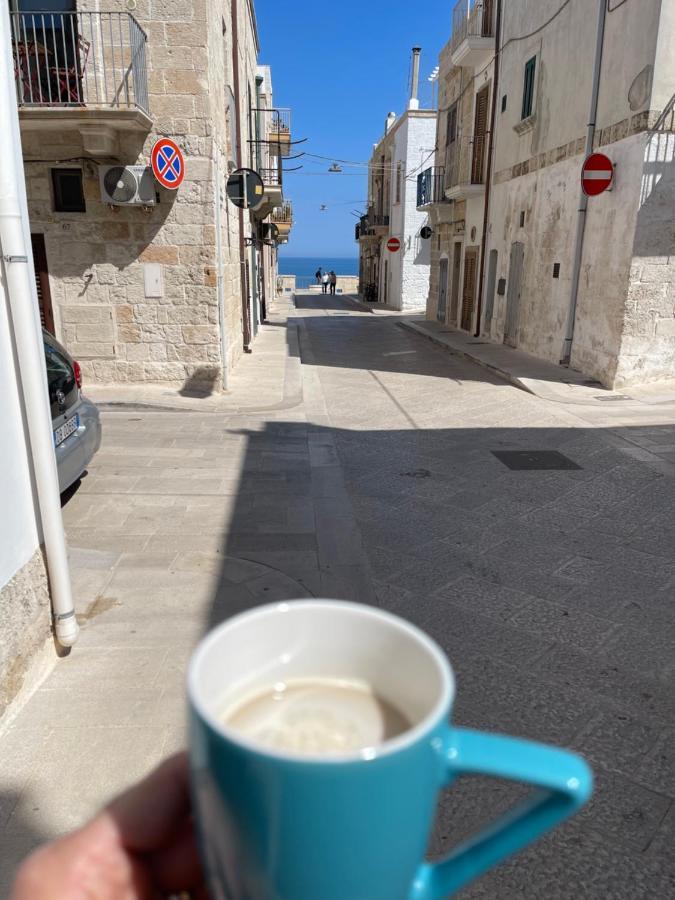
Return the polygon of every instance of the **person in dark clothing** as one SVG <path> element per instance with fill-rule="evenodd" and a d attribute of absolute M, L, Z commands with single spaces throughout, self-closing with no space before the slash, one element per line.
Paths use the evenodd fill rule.
<path fill-rule="evenodd" d="M 336 291 L 337 280 L 337 276 L 335 272 L 331 270 L 330 275 L 330 291 L 331 295 L 335 295 Z"/>
<path fill-rule="evenodd" d="M 316 279 L 316 283 L 319 284 L 321 283 L 322 275 L 322 269 L 320 268 L 316 271 L 315 275 Z"/>

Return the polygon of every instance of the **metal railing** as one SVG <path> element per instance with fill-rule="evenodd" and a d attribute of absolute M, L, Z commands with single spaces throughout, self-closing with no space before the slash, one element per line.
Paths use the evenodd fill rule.
<path fill-rule="evenodd" d="M 445 171 L 444 167 L 434 166 L 426 169 L 417 176 L 417 207 L 420 208 L 430 204 L 440 202 L 444 200 L 444 191 Z"/>
<path fill-rule="evenodd" d="M 359 232 L 357 240 L 362 237 L 371 236 L 375 234 L 374 229 L 377 227 L 383 228 L 389 226 L 390 218 L 388 215 L 377 214 L 371 212 L 361 217 L 358 227 Z"/>
<path fill-rule="evenodd" d="M 494 37 L 494 0 L 458 0 L 453 10 L 452 36 L 450 46 L 452 54 L 462 42 L 469 37 Z"/>
<path fill-rule="evenodd" d="M 459 138 L 447 146 L 444 185 L 445 189 L 451 188 L 461 184 L 481 184 L 485 182 L 487 162 L 487 144 L 489 135 L 481 134 L 461 139 Z"/>
<path fill-rule="evenodd" d="M 282 179 L 280 167 L 266 167 L 258 170 L 261 178 L 265 186 L 281 186 L 282 182 Z"/>
<path fill-rule="evenodd" d="M 37 11 L 11 13 L 12 42 L 18 104 L 23 107 L 64 107 L 137 108 L 149 113 L 146 56 L 146 34 L 132 15 L 125 12 L 112 13 L 90 12 L 56 13 Z"/>
<path fill-rule="evenodd" d="M 280 208 L 278 207 L 273 210 L 271 218 L 273 223 L 278 224 L 292 224 L 292 205 L 290 201 L 285 201 Z"/>
<path fill-rule="evenodd" d="M 251 111 L 257 116 L 256 139 L 252 142 L 256 149 L 256 153 L 268 156 L 289 156 L 291 149 L 291 109 L 261 107 Z"/>

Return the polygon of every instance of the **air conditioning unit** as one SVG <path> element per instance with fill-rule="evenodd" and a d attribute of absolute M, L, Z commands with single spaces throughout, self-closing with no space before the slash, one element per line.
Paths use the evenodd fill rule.
<path fill-rule="evenodd" d="M 147 166 L 131 166 L 109 165 L 100 167 L 99 171 L 101 194 L 102 201 L 108 204 L 119 206 L 139 205 L 144 206 L 154 206 L 156 202 L 156 184 L 151 168 Z"/>

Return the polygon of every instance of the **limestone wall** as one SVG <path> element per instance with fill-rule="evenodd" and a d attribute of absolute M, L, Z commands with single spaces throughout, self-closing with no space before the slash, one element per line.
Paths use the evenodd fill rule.
<path fill-rule="evenodd" d="M 139 1 L 135 15 L 148 34 L 149 103 L 153 129 L 146 137 L 129 134 L 120 138 L 115 160 L 125 165 L 147 164 L 153 142 L 162 135 L 174 137 L 186 155 L 186 179 L 176 193 L 158 187 L 158 203 L 154 208 L 110 207 L 101 201 L 97 162 L 82 160 L 82 144 L 77 131 L 23 134 L 32 231 L 44 233 L 57 334 L 82 365 L 87 379 L 99 381 L 163 381 L 219 387 L 242 351 L 242 327 L 238 216 L 225 197 L 224 185 L 235 160 L 232 83 L 232 26 L 229 0 L 174 0 L 170 3 Z M 59 165 L 83 168 L 87 213 L 54 213 L 50 169 Z M 239 0 L 240 58 L 244 88 L 255 69 L 257 48 L 252 20 L 245 0 Z M 148 265 L 161 266 L 161 296 L 149 296 L 144 283 Z M 245 89 L 240 112 L 247 142 L 248 100 Z M 216 203 L 220 209 L 220 241 L 216 234 Z"/>

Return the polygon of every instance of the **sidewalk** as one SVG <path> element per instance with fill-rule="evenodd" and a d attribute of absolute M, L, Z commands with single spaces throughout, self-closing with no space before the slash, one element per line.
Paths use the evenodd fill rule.
<path fill-rule="evenodd" d="M 625 389 L 625 391 L 611 391 L 582 373 L 575 370 L 542 360 L 527 353 L 508 346 L 481 339 L 457 330 L 449 330 L 447 325 L 426 320 L 423 315 L 402 319 L 401 324 L 453 353 L 478 364 L 515 385 L 543 399 L 559 403 L 596 406 L 599 401 L 634 401 L 650 404 L 669 402 L 675 404 L 675 380 Z"/>
<path fill-rule="evenodd" d="M 94 384 L 85 386 L 86 395 L 103 409 L 189 410 L 196 412 L 234 413 L 247 411 L 280 409 L 299 404 L 301 400 L 300 379 L 300 364 L 293 318 L 293 304 L 291 296 L 281 296 L 275 300 L 267 325 L 261 326 L 261 332 L 254 342 L 254 353 L 241 357 L 229 379 L 228 390 L 201 391 L 174 387 L 164 384 Z M 290 320 L 290 328 L 286 328 L 286 322 Z"/>
<path fill-rule="evenodd" d="M 292 303 L 277 303 L 270 324 L 263 326 L 252 355 L 241 359 L 228 394 L 203 399 L 183 397 L 162 387 L 89 391 L 102 404 L 103 444 L 87 475 L 63 508 L 80 636 L 71 654 L 56 661 L 50 646 L 44 655 L 50 666 L 31 682 L 1 722 L 0 744 L 0 897 L 7 897 L 17 863 L 38 844 L 79 826 L 113 795 L 186 743 L 185 672 L 192 649 L 207 629 L 231 615 L 260 603 L 309 596 L 333 596 L 369 602 L 373 599 L 368 569 L 331 433 L 307 423 L 297 329 Z M 314 396 L 309 405 L 319 409 L 322 397 Z M 107 407 L 106 397 L 122 406 Z"/>

